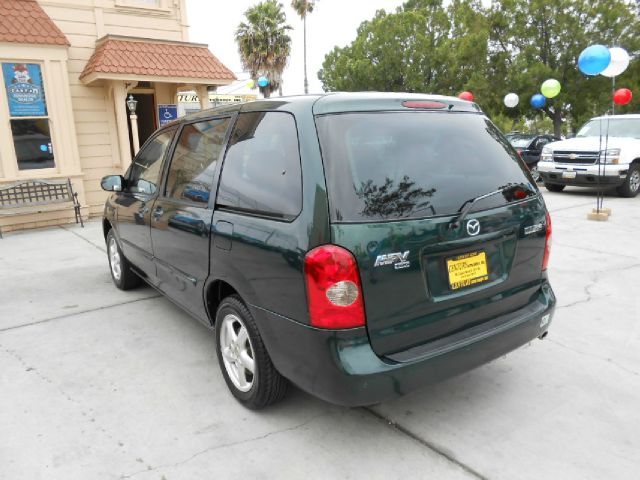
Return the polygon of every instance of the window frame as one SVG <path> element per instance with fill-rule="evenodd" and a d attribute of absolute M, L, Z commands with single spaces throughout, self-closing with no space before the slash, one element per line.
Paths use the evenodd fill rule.
<path fill-rule="evenodd" d="M 213 209 L 217 195 L 221 166 L 227 150 L 229 140 L 236 123 L 237 112 L 226 112 L 223 114 L 218 114 L 203 118 L 194 119 L 189 121 L 181 122 L 177 129 L 171 144 L 167 152 L 170 156 L 165 157 L 165 165 L 163 166 L 161 180 L 158 191 L 159 193 L 158 198 L 177 204 L 200 208 Z M 166 190 L 169 171 L 173 162 L 173 157 L 180 137 L 183 131 L 186 126 L 198 123 L 206 122 L 219 119 L 229 119 L 229 123 L 214 170 L 209 200 L 207 204 L 196 202 L 189 200 L 177 199 L 171 196 L 168 196 Z"/>
<path fill-rule="evenodd" d="M 176 141 L 176 133 L 181 129 L 176 125 L 172 125 L 172 126 L 159 130 L 149 137 L 140 148 L 138 152 L 134 157 L 126 172 L 124 177 L 125 181 L 125 187 L 122 192 L 132 196 L 139 195 L 144 195 L 150 198 L 158 197 L 161 189 L 164 184 L 164 176 L 169 152 L 172 152 Z M 160 176 L 158 184 L 158 187 L 154 193 L 149 194 L 138 192 L 131 192 L 130 190 L 131 176 L 134 164 L 136 159 L 145 148 L 154 140 L 161 135 L 171 131 L 173 131 L 173 135 L 161 161 Z"/>
<path fill-rule="evenodd" d="M 304 208 L 304 180 L 302 160 L 302 153 L 300 139 L 300 134 L 296 115 L 292 112 L 280 110 L 264 109 L 257 110 L 241 111 L 237 112 L 232 126 L 229 131 L 223 157 L 218 167 L 218 175 L 216 181 L 216 194 L 213 198 L 214 202 L 213 208 L 216 210 L 243 216 L 263 219 L 285 223 L 292 223 L 300 217 Z M 231 135 L 235 130 L 240 115 L 245 114 L 261 114 L 259 113 L 269 114 L 267 113 L 285 114 L 289 115 L 293 119 L 296 135 L 298 158 L 300 169 L 299 182 L 300 180 L 300 204 L 298 212 L 294 216 L 288 217 L 280 216 L 276 214 L 271 214 L 261 211 L 259 212 L 246 209 L 218 205 L 218 196 L 220 188 L 220 183 L 224 169 L 230 144 Z"/>

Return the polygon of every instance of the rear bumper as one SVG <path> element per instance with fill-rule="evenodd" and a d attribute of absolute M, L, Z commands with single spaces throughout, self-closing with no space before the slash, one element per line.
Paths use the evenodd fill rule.
<path fill-rule="evenodd" d="M 362 328 L 343 331 L 319 330 L 290 320 L 256 307 L 251 308 L 273 362 L 282 375 L 304 390 L 331 403 L 349 406 L 369 405 L 404 395 L 416 389 L 465 372 L 501 356 L 543 335 L 549 327 L 555 306 L 555 297 L 549 284 L 545 282 L 531 303 L 519 310 L 487 322 L 489 327 L 448 343 L 440 341 L 438 345 L 427 345 L 394 355 L 394 359 L 378 357 L 370 346 L 366 329 Z"/>
<path fill-rule="evenodd" d="M 538 170 L 545 183 L 562 185 L 591 186 L 604 185 L 613 187 L 622 185 L 626 179 L 628 169 L 628 165 L 600 165 L 600 172 L 598 164 L 590 165 L 583 165 L 561 164 L 553 162 L 538 162 Z M 575 178 L 565 178 L 562 174 L 566 172 L 575 172 Z"/>

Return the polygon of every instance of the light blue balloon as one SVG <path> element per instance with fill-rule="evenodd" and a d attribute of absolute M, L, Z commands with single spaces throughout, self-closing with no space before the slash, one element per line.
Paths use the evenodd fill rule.
<path fill-rule="evenodd" d="M 578 67 L 582 73 L 592 76 L 600 74 L 603 71 L 608 67 L 611 61 L 611 54 L 608 48 L 603 45 L 592 45 L 582 51 L 578 59 Z"/>
<path fill-rule="evenodd" d="M 267 77 L 261 76 L 258 80 L 258 86 L 263 87 L 265 87 L 269 85 L 269 81 Z"/>
<path fill-rule="evenodd" d="M 531 106 L 535 108 L 542 108 L 544 107 L 546 103 L 546 98 L 541 94 L 539 93 L 532 96 L 530 102 Z"/>

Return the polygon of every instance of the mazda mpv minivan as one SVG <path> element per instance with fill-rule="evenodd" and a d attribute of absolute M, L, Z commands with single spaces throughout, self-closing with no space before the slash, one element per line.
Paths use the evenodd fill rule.
<path fill-rule="evenodd" d="M 105 176 L 101 186 L 112 193 L 104 208 L 104 231 L 113 282 L 123 290 L 145 281 L 213 330 L 220 368 L 231 393 L 249 408 L 261 408 L 284 397 L 289 382 L 329 402 L 345 405 L 374 404 L 477 367 L 547 334 L 556 301 L 546 274 L 552 226 L 541 194 L 514 149 L 475 104 L 450 97 L 414 94 L 343 93 L 263 100 L 194 113 L 160 129 L 145 143 L 124 176 Z"/>

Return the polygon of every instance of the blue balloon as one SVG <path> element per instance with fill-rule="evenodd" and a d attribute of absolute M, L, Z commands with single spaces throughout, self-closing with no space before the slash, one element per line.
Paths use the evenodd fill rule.
<path fill-rule="evenodd" d="M 607 68 L 611 61 L 611 54 L 608 48 L 603 45 L 592 45 L 582 51 L 578 59 L 578 67 L 582 73 L 593 76 L 599 74 Z"/>
<path fill-rule="evenodd" d="M 265 87 L 269 85 L 269 81 L 267 77 L 261 76 L 258 80 L 258 86 L 263 87 Z"/>
<path fill-rule="evenodd" d="M 535 108 L 542 108 L 544 107 L 546 103 L 546 99 L 543 95 L 538 93 L 532 96 L 530 102 L 531 106 Z"/>

